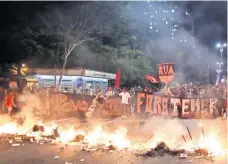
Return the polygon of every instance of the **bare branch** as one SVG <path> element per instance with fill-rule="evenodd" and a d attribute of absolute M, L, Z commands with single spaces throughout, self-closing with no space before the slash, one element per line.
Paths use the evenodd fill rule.
<path fill-rule="evenodd" d="M 68 50 L 66 57 L 67 58 L 68 58 L 72 51 L 75 47 L 76 46 L 83 43 L 84 42 L 91 40 L 95 40 L 94 39 L 99 37 L 95 37 L 87 39 L 86 39 L 72 45 L 70 47 Z"/>

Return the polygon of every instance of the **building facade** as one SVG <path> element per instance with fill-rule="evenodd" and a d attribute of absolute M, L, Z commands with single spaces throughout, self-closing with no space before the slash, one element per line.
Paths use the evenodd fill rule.
<path fill-rule="evenodd" d="M 108 81 L 111 80 L 115 79 L 115 74 L 85 69 L 66 69 L 62 78 L 61 85 L 59 89 L 60 92 L 67 92 L 71 93 L 78 92 L 89 92 L 93 94 L 95 94 L 98 89 L 102 89 L 104 93 L 107 89 L 108 85 Z M 48 69 L 34 68 L 30 68 L 27 73 L 26 79 L 28 87 L 29 86 L 35 85 L 40 88 L 43 87 L 45 88 L 54 86 L 58 86 L 61 72 L 61 70 L 57 69 Z"/>

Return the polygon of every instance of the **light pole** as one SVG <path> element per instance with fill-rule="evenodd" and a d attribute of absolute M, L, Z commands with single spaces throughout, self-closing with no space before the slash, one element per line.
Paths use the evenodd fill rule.
<path fill-rule="evenodd" d="M 216 70 L 217 74 L 216 85 L 218 85 L 220 80 L 222 70 L 223 60 L 223 50 L 225 46 L 226 48 L 227 44 L 226 43 L 220 44 L 219 42 L 216 46 L 216 48 L 219 48 L 220 52 L 220 62 L 215 63 L 217 64 L 217 72 Z"/>

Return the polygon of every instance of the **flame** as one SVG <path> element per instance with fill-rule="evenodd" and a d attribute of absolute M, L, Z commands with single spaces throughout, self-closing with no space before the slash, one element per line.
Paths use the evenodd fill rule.
<path fill-rule="evenodd" d="M 85 139 L 88 144 L 90 147 L 100 145 L 105 145 L 107 146 L 112 145 L 119 149 L 128 148 L 129 148 L 131 144 L 130 143 L 125 137 L 127 130 L 127 129 L 122 127 L 122 128 L 117 129 L 114 134 L 109 134 L 103 131 L 102 127 L 103 126 L 100 125 L 96 126 L 95 130 L 91 132 L 89 132 Z"/>
<path fill-rule="evenodd" d="M 73 140 L 77 134 L 76 133 L 74 129 L 74 127 L 69 128 L 71 129 L 59 131 L 60 135 L 59 140 L 61 142 L 69 142 Z"/>
<path fill-rule="evenodd" d="M 6 123 L 0 126 L 0 135 L 3 134 L 23 134 L 27 132 L 28 130 L 28 129 L 24 127 L 20 127 L 16 124 L 18 123 L 10 122 L 12 123 Z"/>
<path fill-rule="evenodd" d="M 3 124 L 0 128 L 0 134 L 6 133 L 9 134 L 15 134 L 17 131 L 17 125 L 13 123 L 7 123 Z"/>
<path fill-rule="evenodd" d="M 58 132 L 59 132 L 59 138 L 55 141 L 64 143 L 66 142 L 70 142 L 74 140 L 76 136 L 80 134 L 80 135 L 84 136 L 83 142 L 87 144 L 91 148 L 100 145 L 109 146 L 111 145 L 118 149 L 125 149 L 125 148 L 138 150 L 155 148 L 159 142 L 163 141 L 169 145 L 169 139 L 164 137 L 159 133 L 150 140 L 146 142 L 138 144 L 133 142 L 133 140 L 129 140 L 126 136 L 127 132 L 127 128 L 123 127 L 118 128 L 115 132 L 107 132 L 103 129 L 101 125 L 97 125 L 95 128 L 87 132 L 82 130 L 78 132 L 73 126 L 69 128 L 60 128 Z M 0 135 L 5 134 L 26 134 L 24 135 L 35 137 L 36 140 L 41 140 L 43 136 L 53 135 L 53 131 L 57 128 L 57 125 L 53 123 L 47 125 L 42 122 L 38 122 L 37 125 L 45 127 L 43 132 L 29 132 L 30 127 L 18 126 L 16 122 L 3 123 L 5 124 L 0 125 Z M 201 135 L 197 143 L 194 141 L 195 144 L 194 147 L 191 140 L 180 147 L 188 151 L 194 151 L 193 148 L 198 149 L 204 149 L 208 150 L 208 156 L 217 156 L 224 155 L 225 151 L 224 151 L 215 132 L 207 136 Z M 174 148 L 175 147 L 170 147 L 171 149 Z"/>
<path fill-rule="evenodd" d="M 201 135 L 199 142 L 197 146 L 198 148 L 202 148 L 208 150 L 209 155 L 212 156 L 219 156 L 224 154 L 224 152 L 220 143 L 219 142 L 218 137 L 214 134 L 210 134 L 210 135 L 205 137 L 205 138 Z"/>

